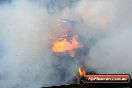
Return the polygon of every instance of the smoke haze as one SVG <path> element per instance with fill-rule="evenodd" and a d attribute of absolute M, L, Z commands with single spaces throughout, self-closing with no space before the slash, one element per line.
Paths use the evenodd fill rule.
<path fill-rule="evenodd" d="M 37 0 L 1 0 L 0 3 L 0 88 L 39 88 L 43 86 L 47 86 L 58 85 L 62 84 L 60 78 L 59 80 L 59 75 L 52 66 L 52 59 L 54 58 L 48 48 L 49 41 L 49 37 L 53 34 L 55 29 L 59 28 L 61 24 L 61 19 L 66 19 L 71 20 L 76 22 L 75 26 L 73 30 L 83 37 L 85 38 L 85 45 L 89 47 L 88 53 L 86 56 L 82 57 L 85 63 L 88 63 L 89 66 L 95 68 L 97 72 L 102 73 L 128 73 L 132 74 L 132 67 L 131 63 L 132 53 L 131 55 L 132 49 L 132 24 L 131 26 L 132 20 L 132 11 L 131 0 L 98 0 Z M 51 75 L 54 75 L 57 79 L 51 79 Z M 74 64 L 70 67 L 77 68 Z"/>

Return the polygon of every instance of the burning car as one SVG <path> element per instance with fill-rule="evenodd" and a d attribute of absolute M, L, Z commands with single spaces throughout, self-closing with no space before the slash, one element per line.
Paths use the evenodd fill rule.
<path fill-rule="evenodd" d="M 77 77 L 78 80 L 78 77 L 83 75 L 86 74 L 85 69 L 86 68 L 87 68 L 86 64 L 84 62 L 81 57 L 81 54 L 83 54 L 84 45 L 83 44 L 80 40 L 79 42 L 79 35 L 77 33 L 73 32 L 72 33 L 73 29 L 68 28 L 63 26 L 64 27 L 62 27 L 55 32 L 55 36 L 53 36 L 51 40 L 51 44 L 50 49 L 52 53 L 53 58 L 54 57 L 52 61 L 54 62 L 52 64 L 55 70 L 59 72 L 58 73 L 60 76 L 60 81 L 66 81 L 67 83 L 67 80 L 71 82 L 72 81 Z M 87 52 L 86 50 L 85 52 Z"/>

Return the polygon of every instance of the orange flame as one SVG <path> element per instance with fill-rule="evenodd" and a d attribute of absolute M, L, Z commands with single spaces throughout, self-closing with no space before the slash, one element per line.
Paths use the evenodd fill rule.
<path fill-rule="evenodd" d="M 66 36 L 61 40 L 57 40 L 54 42 L 52 47 L 51 48 L 52 51 L 55 52 L 68 52 L 70 56 L 74 57 L 75 55 L 75 51 L 72 49 L 79 48 L 80 48 L 80 46 L 77 40 L 77 36 L 75 36 L 77 35 L 73 36 L 71 41 L 70 43 L 67 39 L 67 36 Z"/>
<path fill-rule="evenodd" d="M 79 69 L 79 74 L 80 76 L 84 76 L 86 74 L 85 70 L 81 67 L 79 67 L 78 71 Z"/>

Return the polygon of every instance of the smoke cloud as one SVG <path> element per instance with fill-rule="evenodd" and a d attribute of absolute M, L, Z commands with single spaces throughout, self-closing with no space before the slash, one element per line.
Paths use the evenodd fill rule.
<path fill-rule="evenodd" d="M 131 13 L 132 5 L 131 7 L 132 0 L 123 1 L 125 0 L 101 0 L 103 1 L 95 0 L 37 0 L 39 1 L 33 0 L 8 0 L 0 2 L 0 88 L 39 88 L 43 86 L 47 86 L 60 85 L 64 83 L 60 79 L 58 72 L 54 69 L 52 65 L 54 56 L 52 56 L 50 51 L 48 47 L 49 47 L 49 37 L 53 34 L 56 29 L 60 28 L 63 24 L 60 19 L 65 19 L 69 20 L 74 21 L 74 24 L 69 22 L 67 25 L 75 29 L 71 30 L 77 33 L 85 39 L 83 41 L 88 48 L 87 55 L 80 57 L 88 66 L 93 68 L 99 73 L 128 73 L 132 74 L 132 67 L 131 62 L 132 54 L 131 56 L 132 48 L 132 38 L 131 40 L 132 34 L 131 26 L 132 20 L 132 11 Z M 77 66 L 74 62 L 70 62 L 70 69 L 69 73 L 74 73 Z M 69 79 L 68 75 L 66 79 Z"/>
<path fill-rule="evenodd" d="M 53 70 L 51 67 L 50 62 L 50 55 L 48 51 L 47 44 L 48 38 L 50 30 L 49 30 L 47 18 L 50 18 L 47 13 L 46 10 L 28 1 L 14 1 L 11 3 L 5 4 L 0 7 L 0 11 L 1 27 L 0 25 L 1 33 L 1 45 L 0 47 L 2 48 L 1 53 L 2 51 L 0 62 L 0 87 L 3 88 L 35 88 L 50 84 L 48 80 L 50 74 L 52 74 Z"/>
<path fill-rule="evenodd" d="M 126 2 L 122 0 L 119 2 L 118 0 L 106 1 L 103 0 L 101 1 L 94 0 L 96 1 L 89 1 L 91 0 L 85 1 L 85 0 L 79 3 L 82 3 L 78 5 L 81 7 L 77 7 L 77 10 L 84 20 L 88 25 L 92 26 L 92 28 L 96 30 L 93 31 L 100 29 L 100 32 L 95 32 L 95 36 L 93 36 L 94 43 L 92 47 L 91 45 L 89 52 L 90 51 L 86 60 L 89 65 L 95 67 L 96 71 L 100 73 L 108 73 L 106 74 L 113 73 L 125 73 L 130 74 L 132 73 L 131 70 L 131 57 L 132 57 L 130 53 L 131 51 L 131 38 L 130 38 L 132 33 L 131 28 L 131 21 L 132 17 L 130 16 L 132 13 L 130 10 L 132 7 L 129 3 L 131 3 L 131 1 L 129 0 Z M 86 32 L 90 32 L 88 31 L 85 32 L 85 36 L 86 38 L 87 34 Z M 87 10 L 88 11 L 82 11 L 86 9 L 83 8 L 87 8 Z M 89 5 L 86 4 L 89 3 Z"/>

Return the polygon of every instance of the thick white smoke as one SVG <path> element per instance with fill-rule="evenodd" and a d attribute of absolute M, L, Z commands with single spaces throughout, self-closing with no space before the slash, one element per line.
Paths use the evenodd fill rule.
<path fill-rule="evenodd" d="M 64 19 L 77 20 L 79 24 L 75 27 L 79 29 L 75 30 L 86 39 L 87 45 L 89 48 L 89 52 L 86 58 L 85 57 L 85 62 L 90 66 L 94 67 L 98 72 L 103 73 L 128 73 L 132 74 L 131 68 L 132 70 L 131 60 L 132 56 L 131 54 L 132 46 L 131 48 L 132 42 L 132 38 L 131 40 L 132 34 L 131 27 L 132 19 L 132 13 L 131 11 L 132 7 L 130 3 L 132 2 L 131 0 L 124 1 L 122 0 L 101 0 L 103 1 L 95 0 L 84 0 L 80 1 L 73 7 L 71 7 L 70 0 L 66 0 L 62 1 L 60 0 L 56 0 L 56 7 L 51 8 L 54 13 L 50 14 L 46 7 L 48 0 L 43 1 L 43 0 L 36 1 L 34 0 L 10 0 L 13 2 L 1 5 L 0 6 L 0 88 L 36 88 L 44 86 L 51 86 L 55 84 L 62 84 L 58 83 L 59 79 L 59 74 L 53 69 L 51 65 L 52 61 L 51 58 L 53 58 L 50 53 L 48 48 L 49 38 L 51 34 L 52 36 L 53 31 L 59 27 L 59 23 L 58 23 L 60 19 Z M 57 79 L 54 80 L 52 77 L 53 74 Z M 94 42 L 89 42 L 92 38 Z M 74 67 L 74 64 L 70 66 Z"/>
<path fill-rule="evenodd" d="M 63 83 L 62 81 L 61 83 L 60 77 L 58 73 L 52 66 L 52 59 L 55 59 L 54 58 L 49 50 L 49 40 L 52 35 L 53 35 L 54 29 L 57 29 L 61 24 L 60 19 L 62 19 L 73 18 L 69 16 L 71 16 L 71 12 L 68 8 L 60 12 L 56 11 L 55 10 L 56 14 L 50 14 L 46 8 L 44 4 L 44 6 L 39 3 L 44 3 L 48 1 L 44 1 L 24 0 L 11 0 L 11 3 L 8 3 L 0 5 L 0 41 L 1 39 L 0 46 L 1 51 L 0 64 L 0 87 L 3 88 L 37 88 L 45 86 L 50 86 L 58 84 L 59 85 Z M 75 72 L 71 67 L 71 72 Z M 67 11 L 67 14 L 63 13 Z M 74 66 L 74 64 L 70 66 Z"/>
<path fill-rule="evenodd" d="M 50 18 L 47 13 L 45 9 L 41 8 L 33 3 L 26 1 L 15 1 L 10 4 L 6 4 L 0 7 L 0 19 L 1 27 L 0 25 L 1 37 L 1 42 L 4 48 L 3 52 L 3 57 L 1 57 L 0 62 L 0 87 L 3 88 L 32 88 L 41 87 L 41 86 L 50 84 L 49 79 L 50 74 L 52 74 L 53 70 L 50 65 L 50 55 L 48 51 L 47 44 L 48 39 L 50 30 L 49 30 L 47 18 Z"/>
<path fill-rule="evenodd" d="M 132 25 L 131 27 L 132 19 L 132 11 L 130 11 L 132 8 L 132 7 L 130 4 L 132 1 L 130 0 L 126 1 L 122 0 L 110 0 L 112 1 L 104 0 L 101 1 L 97 0 L 84 0 L 82 1 L 81 1 L 76 9 L 76 12 L 79 13 L 82 17 L 85 23 L 92 27 L 93 29 L 93 31 L 98 31 L 96 30 L 101 29 L 99 33 L 99 31 L 95 33 L 95 37 L 94 35 L 93 38 L 95 41 L 94 45 L 91 47 L 90 48 L 90 52 L 86 60 L 89 65 L 93 67 L 100 73 L 108 73 L 106 74 L 113 73 L 128 73 L 132 74 L 132 70 L 131 72 L 132 67 L 131 63 L 132 61 L 132 57 L 131 53 L 132 48 L 131 43 L 132 45 L 132 38 L 131 40 L 132 34 L 132 30 L 131 32 Z M 88 30 L 84 32 L 86 38 L 89 31 Z"/>

